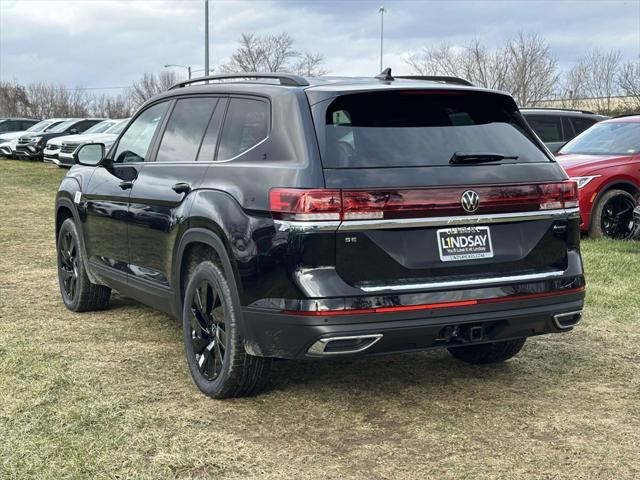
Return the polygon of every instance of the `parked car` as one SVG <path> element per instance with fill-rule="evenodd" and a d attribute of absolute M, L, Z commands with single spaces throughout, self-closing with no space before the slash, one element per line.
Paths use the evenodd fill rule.
<path fill-rule="evenodd" d="M 581 257 L 577 188 L 519 114 L 513 98 L 502 92 L 440 81 L 394 79 L 389 69 L 375 78 L 308 79 L 290 74 L 237 74 L 210 76 L 207 84 L 195 85 L 201 79 L 181 82 L 143 105 L 106 155 L 103 144 L 85 144 L 75 151 L 76 164 L 62 181 L 56 200 L 57 266 L 62 301 L 73 312 L 105 308 L 112 289 L 182 319 L 187 364 L 197 386 L 206 394 L 218 398 L 251 394 L 263 387 L 272 358 L 317 359 L 447 348 L 455 358 L 474 364 L 504 361 L 517 354 L 529 336 L 571 330 L 580 320 L 585 291 Z"/>
<path fill-rule="evenodd" d="M 533 108 L 522 108 L 521 112 L 531 127 L 553 153 L 557 152 L 559 148 L 579 134 L 599 121 L 609 118 L 589 111 L 563 109 Z"/>
<path fill-rule="evenodd" d="M 24 134 L 19 138 L 14 155 L 18 158 L 37 160 L 42 161 L 44 148 L 47 142 L 53 138 L 61 136 L 82 133 L 94 125 L 104 120 L 99 118 L 71 118 L 64 121 L 52 129 L 45 132 Z"/>
<path fill-rule="evenodd" d="M 51 119 L 43 120 L 33 125 L 24 131 L 10 132 L 0 134 L 0 155 L 13 158 L 15 154 L 15 149 L 18 139 L 23 135 L 50 131 L 66 119 L 55 118 L 57 119 Z"/>
<path fill-rule="evenodd" d="M 78 146 L 87 143 L 99 142 L 104 144 L 106 149 L 110 148 L 118 136 L 124 129 L 129 119 L 117 119 L 115 120 L 109 120 L 96 125 L 82 134 L 60 137 L 53 139 L 48 142 L 44 151 L 45 161 L 51 161 L 62 168 L 68 168 L 74 165 L 73 154 Z M 106 129 L 104 124 L 108 124 Z"/>
<path fill-rule="evenodd" d="M 10 117 L 0 119 L 0 135 L 10 132 L 23 131 L 38 123 L 41 120 L 29 118 L 20 118 Z"/>
<path fill-rule="evenodd" d="M 633 209 L 640 192 L 640 115 L 615 118 L 598 123 L 571 141 L 558 152 L 557 158 L 570 177 L 577 181 L 579 189 L 581 220 L 581 230 L 594 238 L 605 237 L 628 239 L 633 234 Z"/>

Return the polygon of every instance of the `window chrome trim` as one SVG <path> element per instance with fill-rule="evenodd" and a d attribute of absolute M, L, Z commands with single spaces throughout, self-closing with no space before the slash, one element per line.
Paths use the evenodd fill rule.
<path fill-rule="evenodd" d="M 412 284 L 369 286 L 360 286 L 359 288 L 365 292 L 370 293 L 376 292 L 391 291 L 423 290 L 445 288 L 454 288 L 472 286 L 482 286 L 492 284 L 499 284 L 549 279 L 564 276 L 564 271 L 553 271 L 543 273 L 520 275 L 464 280 L 454 281 L 436 282 Z"/>
<path fill-rule="evenodd" d="M 338 230 L 343 231 L 349 231 L 375 229 L 410 228 L 447 226 L 501 223 L 550 219 L 558 219 L 575 218 L 579 217 L 579 208 L 572 208 L 570 209 L 563 209 L 545 210 L 530 212 L 522 212 L 495 214 L 437 217 L 418 218 L 379 220 L 365 220 L 345 221 L 340 224 Z"/>

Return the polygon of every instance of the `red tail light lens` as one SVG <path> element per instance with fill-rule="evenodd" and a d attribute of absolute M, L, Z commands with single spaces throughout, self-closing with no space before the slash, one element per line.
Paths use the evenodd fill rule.
<path fill-rule="evenodd" d="M 320 221 L 341 220 L 341 195 L 339 190 L 303 189 L 295 189 L 275 188 L 270 191 L 270 208 L 274 218 L 302 221 Z"/>
<path fill-rule="evenodd" d="M 270 206 L 275 218 L 313 221 L 334 220 L 369 220 L 500 213 L 525 212 L 578 207 L 578 190 L 575 181 L 539 184 L 500 185 L 472 187 L 442 187 L 418 189 L 341 190 L 272 189 L 270 193 Z M 476 210 L 465 210 L 462 205 L 462 195 L 469 190 L 474 192 L 480 197 Z"/>

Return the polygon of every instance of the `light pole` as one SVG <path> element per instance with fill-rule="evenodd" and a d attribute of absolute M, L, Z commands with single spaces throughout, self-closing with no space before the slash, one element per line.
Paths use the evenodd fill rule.
<path fill-rule="evenodd" d="M 205 76 L 209 76 L 209 5 L 208 0 L 204 0 L 205 14 L 205 59 L 204 64 Z"/>
<path fill-rule="evenodd" d="M 174 67 L 183 68 L 187 69 L 188 74 L 188 78 L 190 81 L 192 72 L 191 70 L 191 66 L 189 65 L 168 64 L 167 64 L 164 65 L 165 68 Z"/>
<path fill-rule="evenodd" d="M 386 12 L 386 8 L 385 10 L 384 6 L 380 6 L 378 13 L 380 13 L 381 22 L 380 27 L 380 71 L 384 70 L 383 69 L 383 43 L 384 21 L 384 15 Z"/>

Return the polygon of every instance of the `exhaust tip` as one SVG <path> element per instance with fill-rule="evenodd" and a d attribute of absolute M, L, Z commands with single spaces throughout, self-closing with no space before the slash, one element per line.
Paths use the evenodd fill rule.
<path fill-rule="evenodd" d="M 322 338 L 318 340 L 308 349 L 307 354 L 317 356 L 336 355 L 353 354 L 362 352 L 368 349 L 380 340 L 384 334 L 369 334 L 367 335 L 359 335 Z"/>
<path fill-rule="evenodd" d="M 553 317 L 553 321 L 555 326 L 559 329 L 565 330 L 573 327 L 579 324 L 581 320 L 582 316 L 582 312 L 580 309 L 579 311 L 575 311 L 556 314 Z"/>

